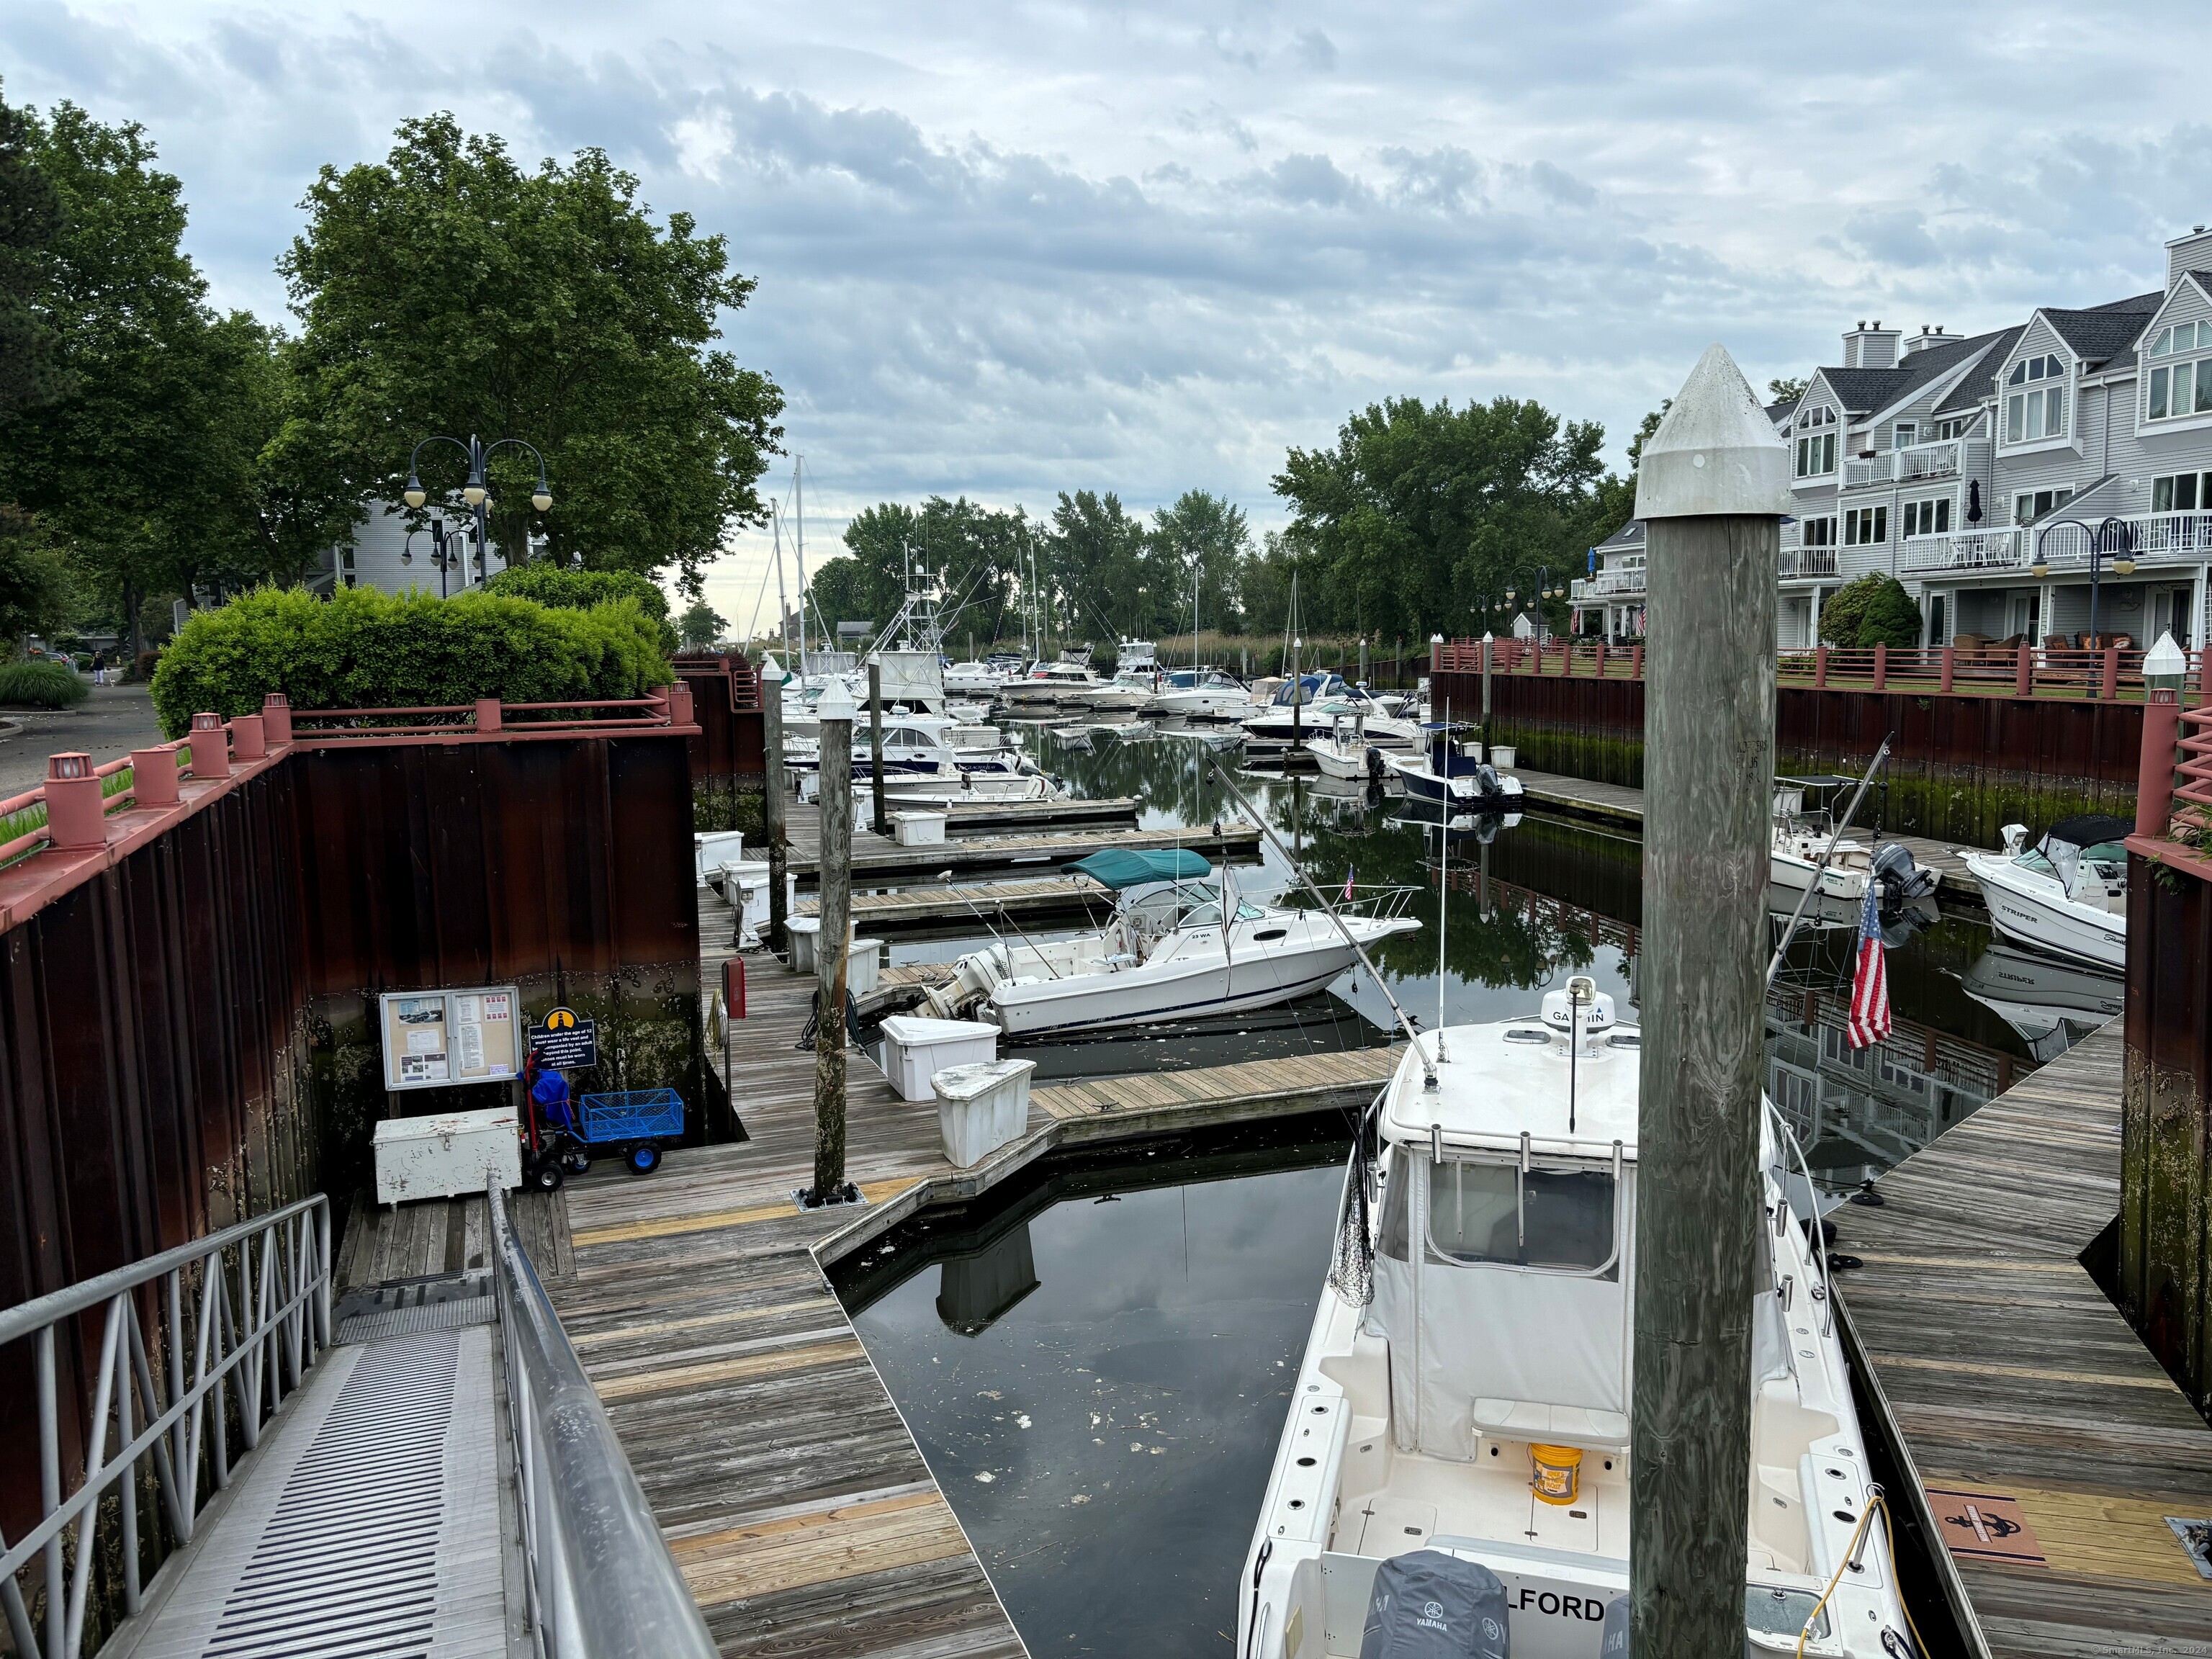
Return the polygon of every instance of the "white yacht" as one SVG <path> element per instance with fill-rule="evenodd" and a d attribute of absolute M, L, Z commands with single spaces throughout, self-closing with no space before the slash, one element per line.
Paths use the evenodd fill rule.
<path fill-rule="evenodd" d="M 940 1018 L 976 1019 L 996 1024 L 1009 1038 L 1032 1037 L 1267 1007 L 1321 991 L 1357 959 L 1346 930 L 1363 946 L 1391 934 L 1419 931 L 1417 919 L 1388 913 L 1407 896 L 1400 890 L 1369 899 L 1365 914 L 1344 914 L 1344 931 L 1324 911 L 1287 909 L 1243 899 L 1231 877 L 1192 852 L 1110 849 L 1076 863 L 1071 870 L 1116 896 L 1114 919 L 1102 929 L 1042 944 L 1020 937 L 960 957 L 952 983 L 929 994 L 929 1007 Z M 988 911 L 988 888 L 975 890 L 979 910 Z M 1224 928 L 1224 894 L 1232 911 Z"/>
<path fill-rule="evenodd" d="M 1474 1607 L 1496 1627 L 1488 1643 L 1426 1649 L 1515 1659 L 1597 1659 L 1612 1606 L 1628 1592 L 1639 1034 L 1616 1023 L 1613 1001 L 1580 975 L 1544 998 L 1540 1016 L 1422 1033 L 1376 1107 L 1348 1170 L 1337 1249 L 1293 1389 L 1291 1407 L 1237 1591 L 1239 1659 L 1355 1659 L 1370 1620 Z M 1875 1659 L 1911 1651 L 1881 1514 L 1868 1515 L 1871 1481 L 1820 1248 L 1789 1208 L 1782 1176 L 1804 1167 L 1789 1132 L 1769 1107 L 1761 1140 L 1761 1261 L 1753 1307 L 1752 1450 L 1745 1599 L 1750 1653 Z M 1381 1573 L 1386 1588 L 1419 1581 L 1438 1587 L 1410 1604 L 1370 1601 Z"/>
<path fill-rule="evenodd" d="M 1855 786 L 1857 780 L 1838 777 L 1804 779 L 1777 778 L 1774 786 L 1770 878 L 1774 884 L 1802 892 L 1813 885 L 1817 873 L 1820 896 L 1855 902 L 1863 901 L 1871 881 L 1881 880 L 1889 899 L 1917 899 L 1933 893 L 1940 882 L 1937 872 L 1916 863 L 1904 847 L 1894 842 L 1869 845 L 1837 834 L 1832 814 L 1824 808 L 1807 809 L 1804 799 L 1807 790 Z"/>
<path fill-rule="evenodd" d="M 943 672 L 943 686 L 947 697 L 980 700 L 987 704 L 999 695 L 1008 678 L 1003 668 L 991 662 L 970 661 L 946 665 Z"/>
<path fill-rule="evenodd" d="M 1147 714 L 1203 720 L 1244 719 L 1253 711 L 1249 690 L 1234 676 L 1218 669 L 1200 667 L 1171 671 L 1162 677 L 1155 694 L 1144 707 Z"/>
<path fill-rule="evenodd" d="M 1336 714 L 1325 732 L 1307 740 L 1304 748 L 1324 777 L 1338 780 L 1380 780 L 1382 774 L 1382 757 L 1368 743 L 1364 728 L 1364 717 L 1357 713 Z"/>
<path fill-rule="evenodd" d="M 2127 820 L 2104 815 L 2081 815 L 2054 823 L 2033 849 L 2025 849 L 2026 826 L 2005 825 L 2002 853 L 1960 849 L 1960 856 L 1981 890 L 1996 930 L 2022 945 L 2116 969 L 2125 967 L 2127 889 L 2125 839 L 2134 830 Z"/>
<path fill-rule="evenodd" d="M 1024 676 L 1009 683 L 1004 690 L 1004 699 L 1017 708 L 1035 708 L 1079 702 L 1100 684 L 1087 664 L 1064 660 L 1056 662 L 1038 662 Z"/>
<path fill-rule="evenodd" d="M 1121 667 L 1111 681 L 1102 683 L 1086 691 L 1078 693 L 1070 700 L 1098 713 L 1110 714 L 1133 714 L 1143 711 L 1153 697 L 1158 678 L 1153 668 Z"/>

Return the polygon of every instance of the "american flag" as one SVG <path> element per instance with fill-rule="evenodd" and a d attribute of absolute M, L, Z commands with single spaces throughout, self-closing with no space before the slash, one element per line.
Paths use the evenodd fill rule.
<path fill-rule="evenodd" d="M 1344 902 L 1352 902 L 1355 897 L 1354 886 L 1354 876 L 1356 872 L 1356 866 L 1348 866 L 1347 874 L 1341 897 Z"/>
<path fill-rule="evenodd" d="M 1890 1036 L 1893 1028 L 1878 908 L 1878 885 L 1870 880 L 1862 916 L 1847 1030 L 1847 1040 L 1853 1048 L 1865 1048 Z"/>

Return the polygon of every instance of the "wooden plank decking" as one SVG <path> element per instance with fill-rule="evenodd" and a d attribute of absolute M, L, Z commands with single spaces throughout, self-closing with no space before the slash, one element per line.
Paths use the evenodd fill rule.
<path fill-rule="evenodd" d="M 1102 921 L 1113 911 L 1113 895 L 1097 886 L 1062 877 L 974 883 L 964 886 L 927 886 L 881 893 L 855 892 L 850 896 L 853 923 L 861 937 L 886 927 L 929 925 L 944 921 L 977 922 L 978 912 L 986 920 L 1010 915 L 1024 917 L 1094 914 Z M 799 901 L 794 912 L 803 917 L 818 913 L 819 900 L 810 897 Z"/>
<path fill-rule="evenodd" d="M 1188 849 L 1212 860 L 1257 859 L 1261 836 L 1256 826 L 1231 819 L 1217 837 L 1209 827 L 1198 830 L 1113 828 L 1079 829 L 1030 834 L 964 836 L 940 843 L 908 848 L 865 834 L 856 836 L 853 859 L 854 885 L 943 870 L 1067 864 L 1112 847 L 1141 850 Z M 795 840 L 787 867 L 795 876 L 811 879 L 817 872 L 817 857 L 800 852 Z"/>
<path fill-rule="evenodd" d="M 949 808 L 949 834 L 957 838 L 992 831 L 1034 831 L 1058 827 L 1133 824 L 1142 803 L 1134 797 L 1110 798 L 1026 801 L 981 801 L 956 803 Z M 818 855 L 818 805 L 789 799 L 787 805 L 787 832 L 793 858 L 813 861 Z M 878 844 L 872 831 L 872 805 L 860 805 L 856 812 L 857 847 Z M 766 843 L 750 836 L 747 843 L 756 849 Z M 887 810 L 902 810 L 895 801 Z M 761 856 L 757 849 L 748 855 Z"/>
<path fill-rule="evenodd" d="M 1534 808 L 1632 825 L 1640 833 L 1644 817 L 1644 791 L 1626 786 L 1515 769 L 1515 775 L 1522 782 L 1528 800 Z M 1940 896 L 1945 899 L 1981 905 L 1981 892 L 1951 844 L 1913 836 L 1886 835 L 1884 839 L 1905 846 L 1917 862 L 1938 872 Z"/>
<path fill-rule="evenodd" d="M 2165 1519 L 2212 1517 L 2212 1431 L 2151 1356 L 2078 1260 L 2118 1212 L 2122 1032 L 2117 1019 L 1962 1121 L 1878 1182 L 1885 1206 L 1838 1210 L 1838 1248 L 1863 1259 L 1864 1270 L 1842 1276 L 1842 1300 L 1879 1390 L 1905 1441 L 1990 1653 L 2004 1659 L 2212 1655 L 2212 1585 L 2198 1574 Z M 1985 1540 L 1972 1531 L 1967 1504 L 1980 1514 L 2026 1523 L 2027 1532 Z"/>
<path fill-rule="evenodd" d="M 863 1053 L 850 1055 L 848 1173 L 869 1201 L 864 1208 L 801 1213 L 790 1195 L 811 1179 L 813 1056 L 792 1046 L 811 1008 L 816 981 L 788 973 L 764 953 L 749 957 L 748 1018 L 732 1030 L 732 1095 L 751 1139 L 742 1145 L 671 1152 L 660 1172 L 642 1181 L 598 1170 L 566 1188 L 575 1271 L 550 1288 L 724 1654 L 945 1659 L 1024 1653 L 981 1566 L 818 1266 L 855 1249 L 934 1198 L 973 1196 L 1060 1144 L 1364 1102 L 1398 1058 L 1388 1048 L 1036 1090 L 1029 1135 L 971 1171 L 942 1159 L 934 1104 L 902 1103 Z M 702 893 L 702 939 L 727 939 L 726 907 Z M 718 983 L 720 950 L 708 946 L 702 982 Z"/>

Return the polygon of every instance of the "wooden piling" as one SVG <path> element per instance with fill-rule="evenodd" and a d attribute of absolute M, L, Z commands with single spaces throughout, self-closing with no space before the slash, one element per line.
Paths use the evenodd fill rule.
<path fill-rule="evenodd" d="M 1637 514 L 1647 520 L 1650 653 L 1646 714 L 1647 765 L 1668 785 L 1646 797 L 1638 1186 L 1636 1238 L 1631 1540 L 1633 1651 L 1656 1659 L 1690 1659 L 1744 1650 L 1750 1425 L 1747 1389 L 1757 1244 L 1768 834 L 1776 695 L 1776 563 L 1788 492 L 1788 453 L 1727 352 L 1710 348 L 1644 452 Z"/>
<path fill-rule="evenodd" d="M 787 951 L 788 840 L 786 792 L 787 781 L 782 729 L 781 688 L 763 682 L 761 696 L 764 750 L 763 801 L 763 831 L 767 842 L 767 860 L 769 866 L 768 946 L 772 951 Z"/>
<path fill-rule="evenodd" d="M 849 951 L 853 799 L 851 783 L 852 724 L 849 701 L 834 683 L 817 706 L 820 720 L 820 899 L 817 957 L 818 1021 L 816 1042 L 816 1146 L 811 1195 L 817 1203 L 836 1201 L 846 1187 L 847 1075 L 845 1015 Z"/>

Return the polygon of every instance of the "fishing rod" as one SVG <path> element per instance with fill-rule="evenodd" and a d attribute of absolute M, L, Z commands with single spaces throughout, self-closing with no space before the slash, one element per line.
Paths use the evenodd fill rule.
<path fill-rule="evenodd" d="M 1238 789 L 1231 774 L 1210 747 L 1203 748 L 1204 758 L 1219 775 L 1224 788 L 1277 850 L 1299 880 L 1321 904 L 1388 1001 L 1423 1066 L 1425 1090 L 1438 1087 L 1435 1063 L 1419 1042 L 1416 1027 L 1375 968 L 1365 950 L 1352 934 L 1331 902 L 1306 873 L 1301 862 L 1285 848 L 1273 828 Z"/>
<path fill-rule="evenodd" d="M 1766 969 L 1765 985 L 1771 986 L 1805 911 L 1806 906 L 1818 890 L 1835 848 L 1850 824 L 1876 773 L 1884 765 L 1894 736 L 1893 732 L 1886 737 L 1863 774 L 1839 823 L 1832 830 L 1809 883 L 1800 897 Z M 1875 879 L 1870 869 L 1869 881 Z"/>

